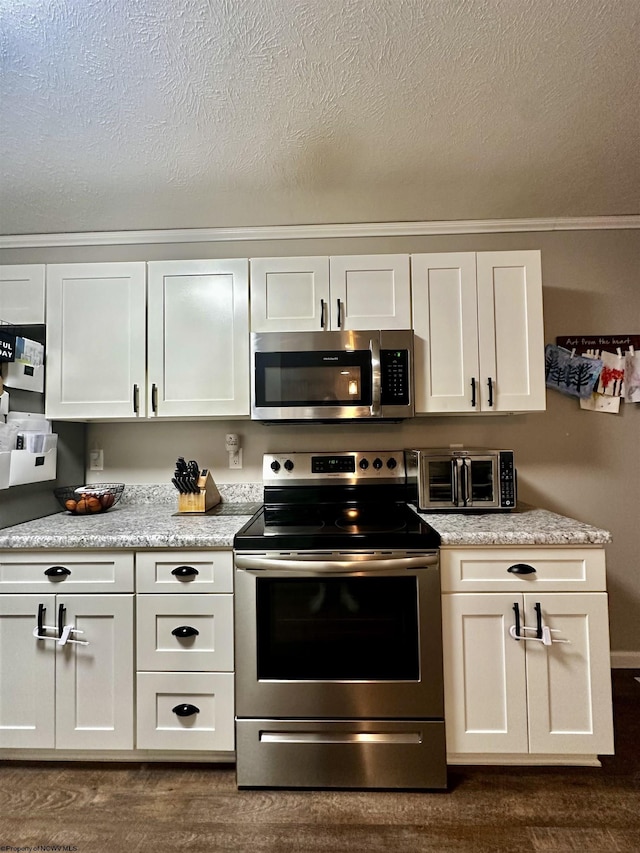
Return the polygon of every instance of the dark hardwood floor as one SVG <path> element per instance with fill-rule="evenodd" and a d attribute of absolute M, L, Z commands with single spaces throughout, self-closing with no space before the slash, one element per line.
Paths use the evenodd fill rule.
<path fill-rule="evenodd" d="M 637 671 L 613 671 L 616 756 L 602 758 L 603 768 L 449 768 L 450 789 L 447 793 L 322 791 L 237 791 L 233 766 L 210 765 L 102 764 L 4 762 L 0 766 L 0 851 L 70 849 L 79 853 L 201 851 L 244 853 L 446 853 L 638 853 L 640 849 L 640 685 Z"/>

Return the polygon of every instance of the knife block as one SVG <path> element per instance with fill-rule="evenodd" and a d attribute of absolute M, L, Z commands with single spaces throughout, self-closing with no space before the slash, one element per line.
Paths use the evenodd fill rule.
<path fill-rule="evenodd" d="M 221 502 L 221 496 L 209 471 L 199 477 L 197 484 L 199 491 L 198 493 L 179 494 L 178 499 L 178 512 L 183 513 L 204 513 Z"/>

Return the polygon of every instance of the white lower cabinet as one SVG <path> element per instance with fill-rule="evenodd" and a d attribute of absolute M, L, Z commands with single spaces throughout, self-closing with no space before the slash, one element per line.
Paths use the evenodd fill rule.
<path fill-rule="evenodd" d="M 442 567 L 445 703 L 448 759 L 452 764 L 512 757 L 555 763 L 573 756 L 578 764 L 613 751 L 613 732 L 607 597 L 604 585 L 604 552 L 600 549 L 548 548 L 442 549 Z"/>
<path fill-rule="evenodd" d="M 106 595 L 42 594 L 1 594 L 0 599 L 0 750 L 7 748 L 79 750 L 133 749 L 134 725 L 133 660 L 133 594 Z"/>
<path fill-rule="evenodd" d="M 231 552 L 155 551 L 136 555 L 137 609 L 137 748 L 141 750 L 165 750 L 209 753 L 222 753 L 231 758 L 235 745 L 234 713 L 233 576 Z"/>

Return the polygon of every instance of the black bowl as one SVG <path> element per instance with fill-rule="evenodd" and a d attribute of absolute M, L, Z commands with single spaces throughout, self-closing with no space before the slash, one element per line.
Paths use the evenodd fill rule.
<path fill-rule="evenodd" d="M 92 515 L 106 511 L 118 502 L 125 488 L 125 484 L 117 483 L 97 483 L 75 486 L 54 488 L 54 494 L 62 508 L 75 515 Z"/>

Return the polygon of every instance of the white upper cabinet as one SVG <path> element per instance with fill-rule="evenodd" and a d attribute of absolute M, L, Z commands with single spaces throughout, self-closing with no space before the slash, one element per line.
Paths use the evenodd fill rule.
<path fill-rule="evenodd" d="M 256 258 L 251 260 L 251 330 L 255 332 L 387 329 L 405 329 L 411 326 L 409 264 L 409 255 L 383 255 L 277 258 Z"/>
<path fill-rule="evenodd" d="M 330 262 L 331 328 L 351 330 L 384 329 L 411 329 L 411 305 L 409 256 L 402 254 L 382 254 L 378 255 L 332 256 Z"/>
<path fill-rule="evenodd" d="M 240 416 L 249 414 L 249 335 L 248 300 L 248 259 L 152 262 L 148 263 L 148 364 L 147 411 L 150 417 L 175 417 Z"/>
<path fill-rule="evenodd" d="M 252 258 L 250 262 L 251 332 L 279 331 L 318 331 L 329 327 L 329 257 L 299 257 L 295 258 Z"/>
<path fill-rule="evenodd" d="M 0 320 L 16 324 L 43 324 L 45 320 L 45 265 L 40 264 L 32 265 L 8 265 L 0 266 Z"/>
<path fill-rule="evenodd" d="M 47 349 L 45 411 L 47 417 L 68 420 L 128 418 L 145 417 L 145 327 L 146 271 L 144 262 L 122 263 L 60 264 L 47 266 L 46 314 L 47 318 Z"/>
<path fill-rule="evenodd" d="M 412 256 L 412 296 L 415 339 L 416 413 L 506 412 L 544 410 L 546 406 L 544 360 L 541 263 L 539 251 L 421 254 Z"/>

